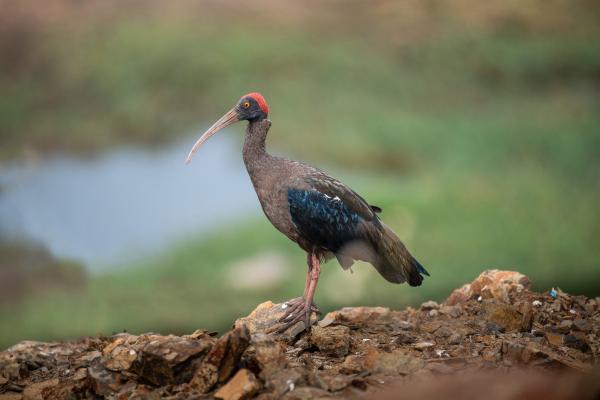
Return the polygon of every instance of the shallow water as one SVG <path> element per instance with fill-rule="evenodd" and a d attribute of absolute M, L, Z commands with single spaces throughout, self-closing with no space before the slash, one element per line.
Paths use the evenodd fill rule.
<path fill-rule="evenodd" d="M 156 150 L 144 150 L 133 148 L 123 148 L 93 159 L 79 159 L 67 156 L 57 156 L 32 165 L 5 165 L 0 168 L 0 233 L 6 236 L 41 242 L 55 255 L 83 261 L 91 270 L 97 271 L 123 264 L 164 250 L 177 241 L 216 229 L 241 217 L 259 213 L 259 206 L 241 158 L 241 138 L 237 132 L 224 132 L 214 137 L 199 150 L 191 164 L 185 165 L 184 160 L 197 135 Z"/>

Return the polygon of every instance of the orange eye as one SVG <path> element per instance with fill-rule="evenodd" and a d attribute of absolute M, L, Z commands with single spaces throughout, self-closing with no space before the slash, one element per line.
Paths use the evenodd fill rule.
<path fill-rule="evenodd" d="M 246 101 L 246 103 L 245 101 L 242 105 L 242 107 L 246 109 L 250 107 L 250 103 Z"/>

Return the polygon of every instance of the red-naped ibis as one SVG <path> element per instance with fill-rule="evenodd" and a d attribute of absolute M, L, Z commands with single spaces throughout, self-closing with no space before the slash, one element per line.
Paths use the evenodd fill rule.
<path fill-rule="evenodd" d="M 263 96 L 258 93 L 249 93 L 241 98 L 238 103 L 207 130 L 194 145 L 187 158 L 188 163 L 201 145 L 218 131 L 236 122 L 244 120 L 248 121 L 243 149 L 243 159 L 265 215 L 277 229 L 307 252 L 308 272 L 303 296 L 287 302 L 288 307 L 282 320 L 284 329 L 300 321 L 304 321 L 306 329 L 310 328 L 310 313 L 319 309 L 312 303 L 319 276 L 321 263 L 335 256 L 344 270 L 350 268 L 356 259 L 371 263 L 387 281 L 394 283 L 408 282 L 411 286 L 420 286 L 424 275 L 429 275 L 425 269 L 410 253 L 394 232 L 382 222 L 377 214 L 382 211 L 379 207 L 371 205 L 352 189 L 318 169 L 303 163 L 271 155 L 266 150 L 266 137 L 272 123 L 267 119 L 269 108 Z"/>

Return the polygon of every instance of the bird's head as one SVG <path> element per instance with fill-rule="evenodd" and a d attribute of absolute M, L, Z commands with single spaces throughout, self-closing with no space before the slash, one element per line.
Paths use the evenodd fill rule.
<path fill-rule="evenodd" d="M 222 129 L 236 122 L 246 120 L 250 122 L 256 122 L 267 118 L 269 110 L 268 106 L 263 96 L 260 93 L 254 92 L 242 96 L 236 105 L 212 125 L 196 142 L 189 153 L 185 163 L 191 162 L 191 158 L 206 140 Z"/>

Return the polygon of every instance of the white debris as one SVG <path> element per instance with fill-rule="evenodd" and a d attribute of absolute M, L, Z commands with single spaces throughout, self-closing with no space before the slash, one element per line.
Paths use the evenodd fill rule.
<path fill-rule="evenodd" d="M 288 389 L 291 393 L 291 391 L 294 391 L 295 387 L 295 383 L 290 379 L 286 381 L 287 387 L 288 385 Z"/>
<path fill-rule="evenodd" d="M 542 302 L 538 300 L 534 300 L 532 303 L 532 305 L 536 307 L 540 307 L 542 304 Z"/>
<path fill-rule="evenodd" d="M 450 356 L 447 352 L 447 350 L 441 349 L 436 349 L 435 352 L 436 356 L 441 358 L 442 357 L 450 357 Z"/>

